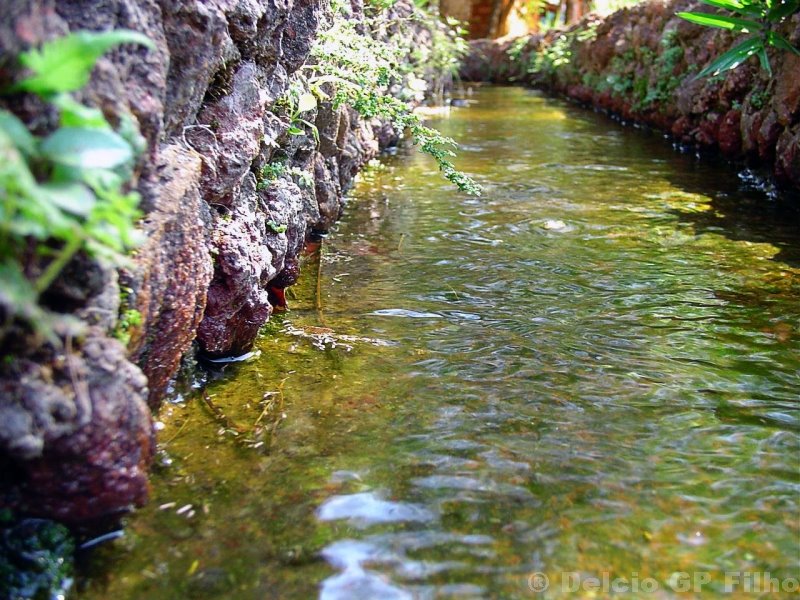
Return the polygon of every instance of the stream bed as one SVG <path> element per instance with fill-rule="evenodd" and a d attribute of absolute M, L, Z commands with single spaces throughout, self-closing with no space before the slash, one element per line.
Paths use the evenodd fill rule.
<path fill-rule="evenodd" d="M 273 318 L 258 343 L 256 357 L 227 366 L 201 395 L 164 406 L 152 503 L 129 519 L 127 535 L 92 555 L 77 597 L 94 599 L 263 598 L 644 598 L 787 597 L 796 595 L 800 566 L 800 230 L 796 214 L 785 212 L 746 174 L 675 152 L 661 139 L 527 89 L 479 88 L 466 106 L 431 123 L 461 143 L 458 165 L 485 186 L 481 199 L 456 193 L 423 154 L 403 150 L 362 174 L 344 217 L 318 254 L 306 257 L 302 278 L 289 297 L 291 311 Z M 759 596 L 757 575 L 767 573 L 779 583 Z"/>

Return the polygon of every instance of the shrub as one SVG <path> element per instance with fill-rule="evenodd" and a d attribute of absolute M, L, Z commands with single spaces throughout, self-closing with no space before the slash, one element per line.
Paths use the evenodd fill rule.
<path fill-rule="evenodd" d="M 136 244 L 137 194 L 126 190 L 134 157 L 145 147 L 131 116 L 124 120 L 119 132 L 115 132 L 100 111 L 77 103 L 70 94 L 86 84 L 96 60 L 109 49 L 119 44 L 130 43 L 153 47 L 151 40 L 135 31 L 119 30 L 105 33 L 77 32 L 44 44 L 40 49 L 22 53 L 19 59 L 32 73 L 10 89 L 15 92 L 30 92 L 54 106 L 59 115 L 59 127 L 45 137 L 34 136 L 12 112 L 0 109 L 0 305 L 5 312 L 6 325 L 14 319 L 20 319 L 57 344 L 57 339 L 50 326 L 53 316 L 40 305 L 39 299 L 77 252 L 84 251 L 117 264 L 125 263 L 125 253 Z"/>

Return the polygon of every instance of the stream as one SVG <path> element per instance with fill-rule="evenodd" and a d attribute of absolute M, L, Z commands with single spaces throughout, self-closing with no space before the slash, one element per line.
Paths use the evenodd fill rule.
<path fill-rule="evenodd" d="M 672 150 L 668 141 L 527 89 L 486 87 L 432 124 L 461 143 L 457 165 L 485 186 L 481 198 L 464 197 L 438 176 L 433 160 L 405 149 L 362 174 L 343 219 L 316 255 L 306 256 L 302 279 L 289 295 L 291 310 L 268 323 L 252 359 L 223 368 L 202 394 L 163 407 L 152 503 L 129 519 L 126 535 L 92 555 L 77 597 L 94 599 L 263 598 L 642 598 L 788 597 L 796 595 L 800 568 L 800 235 L 797 215 L 782 210 L 749 174 Z M 759 573 L 773 578 L 778 586 L 759 596 Z"/>

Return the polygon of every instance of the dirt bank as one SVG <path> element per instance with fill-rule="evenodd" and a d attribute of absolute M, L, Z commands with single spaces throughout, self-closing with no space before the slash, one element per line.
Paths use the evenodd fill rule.
<path fill-rule="evenodd" d="M 755 57 L 734 70 L 717 77 L 697 78 L 696 74 L 712 60 L 742 40 L 726 31 L 698 26 L 675 16 L 678 11 L 715 12 L 699 2 L 677 0 L 670 2 L 653 1 L 619 11 L 604 19 L 591 16 L 567 31 L 553 31 L 516 40 L 474 42 L 462 73 L 466 80 L 526 84 L 546 89 L 619 117 L 626 122 L 644 124 L 669 134 L 679 144 L 722 153 L 727 158 L 769 168 L 780 187 L 797 190 L 800 186 L 800 57 L 784 50 L 768 50 L 774 75 L 770 77 L 759 65 Z M 781 25 L 781 33 L 796 46 L 800 45 L 800 14 L 796 14 Z"/>

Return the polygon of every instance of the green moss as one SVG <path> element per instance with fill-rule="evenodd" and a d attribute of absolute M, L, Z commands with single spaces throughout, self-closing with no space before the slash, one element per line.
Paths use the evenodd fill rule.
<path fill-rule="evenodd" d="M 257 178 L 257 189 L 262 190 L 267 189 L 272 183 L 285 174 L 287 169 L 285 163 L 276 161 L 275 162 L 264 165 L 260 171 Z"/>
<path fill-rule="evenodd" d="M 653 63 L 655 76 L 655 80 L 648 83 L 646 92 L 638 98 L 635 107 L 638 110 L 660 107 L 671 100 L 674 92 L 687 76 L 678 69 L 684 58 L 684 51 L 682 46 L 678 43 L 676 30 L 666 30 L 663 35 L 660 43 L 661 51 L 655 58 Z"/>
<path fill-rule="evenodd" d="M 116 338 L 126 346 L 130 341 L 132 331 L 137 327 L 141 325 L 143 320 L 140 312 L 135 309 L 127 309 L 122 312 L 120 316 L 116 327 L 113 333 L 114 337 Z"/>
<path fill-rule="evenodd" d="M 749 99 L 750 106 L 757 110 L 761 110 L 765 106 L 767 105 L 771 98 L 771 93 L 766 89 L 761 88 L 755 90 L 750 94 Z"/>

